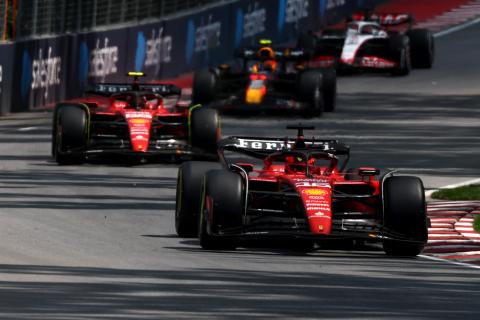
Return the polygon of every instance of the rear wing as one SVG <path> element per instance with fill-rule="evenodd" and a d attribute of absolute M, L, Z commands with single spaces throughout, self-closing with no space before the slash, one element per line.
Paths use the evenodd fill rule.
<path fill-rule="evenodd" d="M 181 95 L 181 88 L 173 84 L 138 84 L 138 88 L 133 89 L 131 84 L 101 83 L 103 84 L 95 84 L 93 88 L 86 93 L 90 93 L 108 96 L 118 93 L 130 91 L 147 91 L 165 96 L 177 95 Z"/>
<path fill-rule="evenodd" d="M 275 55 L 275 60 L 280 62 L 283 61 L 303 61 L 311 58 L 311 53 L 308 51 L 300 49 L 295 49 L 284 47 L 286 48 L 274 48 L 273 51 Z M 262 48 L 260 47 L 250 47 L 246 48 L 242 48 L 235 51 L 235 57 L 238 58 L 251 61 L 262 61 L 263 58 L 258 55 L 258 51 Z"/>
<path fill-rule="evenodd" d="M 269 155 L 284 150 L 294 150 L 297 142 L 296 140 L 287 138 L 283 139 L 279 138 L 239 137 L 228 137 L 218 142 L 219 152 L 228 151 L 233 151 L 249 155 L 258 158 L 264 158 Z M 344 155 L 349 156 L 350 148 L 346 145 L 335 140 L 327 140 L 305 139 L 303 140 L 305 147 L 297 150 L 312 151 L 330 153 L 336 155 Z"/>
<path fill-rule="evenodd" d="M 352 21 L 372 21 L 376 22 L 385 27 L 392 26 L 397 26 L 407 24 L 411 27 L 415 21 L 413 14 L 401 13 L 374 13 L 369 15 L 362 13 L 357 13 L 352 16 Z"/>

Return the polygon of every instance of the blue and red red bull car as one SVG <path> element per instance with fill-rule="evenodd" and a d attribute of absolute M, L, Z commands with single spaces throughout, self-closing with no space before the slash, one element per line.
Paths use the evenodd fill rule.
<path fill-rule="evenodd" d="M 232 64 L 224 64 L 196 72 L 193 80 L 192 93 L 192 99 L 194 103 L 206 104 L 223 112 L 241 113 L 263 112 L 284 114 L 288 112 L 299 113 L 309 117 L 321 116 L 323 112 L 333 112 L 336 105 L 337 84 L 335 70 L 331 68 L 309 68 L 306 63 L 310 57 L 308 53 L 300 49 L 284 47 L 272 47 L 271 41 L 263 38 L 258 46 L 249 47 L 238 49 L 235 55 L 238 60 L 238 65 Z"/>

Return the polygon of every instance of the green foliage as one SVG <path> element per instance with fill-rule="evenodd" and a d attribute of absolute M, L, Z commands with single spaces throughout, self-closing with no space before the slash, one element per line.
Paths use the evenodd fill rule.
<path fill-rule="evenodd" d="M 473 227 L 476 232 L 480 233 L 480 215 L 476 215 L 474 220 Z"/>
<path fill-rule="evenodd" d="M 433 193 L 431 196 L 433 199 L 450 200 L 480 200 L 480 185 L 467 185 L 469 186 L 464 186 L 456 188 L 439 190 Z"/>

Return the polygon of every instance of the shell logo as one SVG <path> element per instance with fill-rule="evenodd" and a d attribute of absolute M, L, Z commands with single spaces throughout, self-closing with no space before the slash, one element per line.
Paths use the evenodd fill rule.
<path fill-rule="evenodd" d="M 325 195 L 329 192 L 328 191 L 321 189 L 306 189 L 301 192 L 307 195 L 313 195 L 318 196 Z"/>

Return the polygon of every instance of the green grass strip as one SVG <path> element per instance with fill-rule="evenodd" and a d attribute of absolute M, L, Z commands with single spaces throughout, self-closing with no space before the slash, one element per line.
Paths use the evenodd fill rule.
<path fill-rule="evenodd" d="M 476 215 L 474 220 L 473 227 L 476 232 L 480 233 L 480 215 Z"/>
<path fill-rule="evenodd" d="M 448 200 L 480 200 L 480 185 L 470 185 L 466 186 L 458 187 L 456 188 L 439 190 L 433 193 L 431 196 L 433 199 Z"/>

